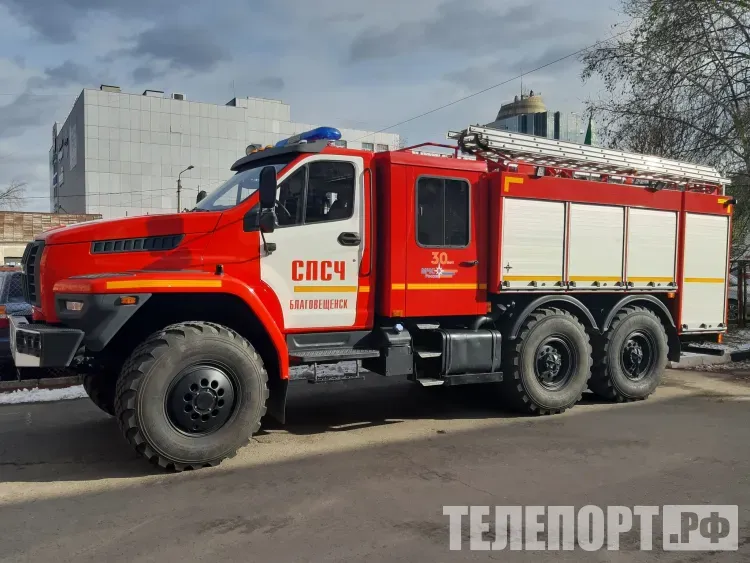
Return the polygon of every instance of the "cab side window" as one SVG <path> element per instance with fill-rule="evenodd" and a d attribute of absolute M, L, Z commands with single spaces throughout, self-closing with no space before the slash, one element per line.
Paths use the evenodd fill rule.
<path fill-rule="evenodd" d="M 279 196 L 276 212 L 279 227 L 350 219 L 353 215 L 353 206 L 356 182 L 356 174 L 354 165 L 348 162 L 328 161 L 315 161 L 297 171 L 280 185 Z"/>
<path fill-rule="evenodd" d="M 355 186 L 355 168 L 350 162 L 318 161 L 309 164 L 309 174 L 306 206 L 305 223 L 342 220 L 351 218 L 353 214 L 353 206 Z"/>
<path fill-rule="evenodd" d="M 276 207 L 277 222 L 279 226 L 288 226 L 301 224 L 303 216 L 305 190 L 307 167 L 301 167 L 285 181 L 280 184 L 279 197 Z"/>
<path fill-rule="evenodd" d="M 417 182 L 417 241 L 420 246 L 429 247 L 452 248 L 462 248 L 468 246 L 470 238 L 470 184 L 464 180 L 448 179 L 436 177 L 420 177 Z"/>

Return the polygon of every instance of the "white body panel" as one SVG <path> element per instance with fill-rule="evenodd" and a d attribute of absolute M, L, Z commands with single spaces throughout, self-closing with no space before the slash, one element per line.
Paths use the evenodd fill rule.
<path fill-rule="evenodd" d="M 725 322 L 727 265 L 729 241 L 729 217 L 687 213 L 686 220 L 684 270 L 682 301 L 682 323 L 687 331 L 714 331 L 723 327 Z"/>
<path fill-rule="evenodd" d="M 630 208 L 628 219 L 628 250 L 627 273 L 628 280 L 637 288 L 663 288 L 676 281 L 677 233 L 677 212 Z"/>
<path fill-rule="evenodd" d="M 562 289 L 561 284 L 564 274 L 565 210 L 565 203 L 559 202 L 506 198 L 504 204 L 502 263 L 502 279 L 510 289 Z"/>
<path fill-rule="evenodd" d="M 360 261 L 362 254 L 362 246 L 342 246 L 336 241 L 342 232 L 359 233 L 361 240 L 366 240 L 362 231 L 364 209 L 363 202 L 363 158 L 322 154 L 309 157 L 278 178 L 279 185 L 300 167 L 318 160 L 351 162 L 355 167 L 356 184 L 353 206 L 353 216 L 349 219 L 278 228 L 272 233 L 266 235 L 266 241 L 277 243 L 277 250 L 269 255 L 264 255 L 261 241 L 261 279 L 270 286 L 280 300 L 286 328 L 352 327 L 355 323 L 356 317 Z M 317 280 L 293 281 L 294 261 L 316 262 L 319 269 L 323 263 L 344 263 L 344 274 L 334 273 L 331 280 L 324 280 L 318 271 Z M 331 274 L 331 265 L 326 272 Z"/>
<path fill-rule="evenodd" d="M 570 218 L 568 262 L 568 279 L 576 284 L 576 287 L 597 290 L 610 290 L 619 282 L 623 282 L 623 264 L 625 221 L 625 209 L 621 207 L 579 204 L 570 204 Z"/>

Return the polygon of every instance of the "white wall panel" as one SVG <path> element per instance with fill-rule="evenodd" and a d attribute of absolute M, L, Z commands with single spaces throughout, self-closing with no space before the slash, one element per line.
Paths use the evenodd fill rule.
<path fill-rule="evenodd" d="M 538 289 L 555 287 L 563 278 L 565 223 L 565 203 L 506 198 L 504 204 L 504 208 L 501 275 L 503 280 L 508 282 L 510 288 L 533 288 L 532 282 L 537 282 Z"/>
<path fill-rule="evenodd" d="M 568 279 L 580 288 L 597 289 L 610 289 L 623 278 L 625 208 L 621 207 L 594 205 L 570 204 L 569 263 Z"/>
<path fill-rule="evenodd" d="M 723 216 L 702 215 L 687 213 L 686 220 L 683 291 L 682 300 L 682 324 L 687 326 L 687 331 L 715 330 L 717 326 L 725 322 L 726 296 L 726 287 L 729 217 Z"/>
<path fill-rule="evenodd" d="M 628 279 L 635 287 L 650 288 L 652 283 L 658 288 L 670 289 L 669 283 L 676 281 L 677 212 L 673 212 L 631 208 L 629 212 L 628 225 L 628 251 L 627 274 Z"/>

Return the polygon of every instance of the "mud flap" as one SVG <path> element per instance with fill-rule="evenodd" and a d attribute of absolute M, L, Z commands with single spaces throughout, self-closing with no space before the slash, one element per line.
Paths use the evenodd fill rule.
<path fill-rule="evenodd" d="M 268 384 L 269 390 L 269 397 L 267 403 L 267 415 L 281 424 L 285 424 L 285 411 L 288 385 L 290 381 L 277 378 L 269 378 Z"/>

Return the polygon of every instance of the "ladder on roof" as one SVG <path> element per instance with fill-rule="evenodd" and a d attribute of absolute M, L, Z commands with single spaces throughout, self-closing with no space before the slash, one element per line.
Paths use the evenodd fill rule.
<path fill-rule="evenodd" d="M 722 176 L 715 168 L 651 156 L 614 150 L 516 133 L 480 126 L 471 126 L 462 132 L 450 131 L 447 138 L 456 140 L 461 150 L 488 160 L 504 160 L 560 169 L 568 169 L 596 175 L 624 177 L 683 186 L 709 186 L 722 189 L 731 182 Z"/>

